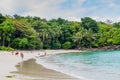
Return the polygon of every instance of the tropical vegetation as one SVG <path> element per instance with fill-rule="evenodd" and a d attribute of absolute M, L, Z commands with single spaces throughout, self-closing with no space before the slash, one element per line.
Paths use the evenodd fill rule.
<path fill-rule="evenodd" d="M 42 19 L 39 17 L 34 17 L 28 16 L 24 17 L 19 15 L 7 16 L 9 15 L 3 16 L 1 13 L 0 16 L 0 50 L 11 50 L 12 48 L 23 49 L 73 49 L 92 48 L 98 48 L 106 46 L 119 45 L 120 45 L 120 22 L 112 23 L 99 22 L 89 17 L 87 17 L 81 18 L 81 22 L 73 21 L 69 21 L 61 18 L 48 20 L 46 19 Z"/>

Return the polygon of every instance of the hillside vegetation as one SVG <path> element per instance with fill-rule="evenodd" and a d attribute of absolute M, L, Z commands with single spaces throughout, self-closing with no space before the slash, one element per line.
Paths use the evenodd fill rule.
<path fill-rule="evenodd" d="M 44 19 L 42 19 L 39 17 L 35 17 L 27 16 L 25 17 L 17 15 L 11 16 L 13 17 L 7 16 L 3 16 L 1 13 L 0 16 L 0 48 L 1 50 L 6 49 L 7 51 L 7 47 L 9 49 L 13 48 L 22 49 L 72 49 L 91 48 L 99 48 L 107 46 L 120 45 L 120 22 L 110 24 L 102 22 L 98 22 L 89 17 L 87 17 L 81 18 L 81 22 L 69 21 L 61 18 L 48 20 Z"/>

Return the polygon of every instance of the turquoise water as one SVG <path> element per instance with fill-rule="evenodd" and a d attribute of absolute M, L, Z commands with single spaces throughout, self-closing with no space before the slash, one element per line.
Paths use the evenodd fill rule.
<path fill-rule="evenodd" d="M 41 64 L 48 68 L 53 69 L 57 71 L 59 71 L 66 74 L 79 78 L 81 78 L 83 80 L 120 80 L 120 51 L 116 50 L 117 51 L 102 51 L 88 52 L 76 53 L 62 54 L 50 55 L 43 58 L 39 58 L 37 59 L 37 63 Z"/>

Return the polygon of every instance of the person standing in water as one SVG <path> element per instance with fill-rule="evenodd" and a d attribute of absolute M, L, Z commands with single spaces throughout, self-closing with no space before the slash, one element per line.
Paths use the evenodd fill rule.
<path fill-rule="evenodd" d="M 47 55 L 46 51 L 44 51 L 44 54 L 39 57 L 43 57 Z"/>

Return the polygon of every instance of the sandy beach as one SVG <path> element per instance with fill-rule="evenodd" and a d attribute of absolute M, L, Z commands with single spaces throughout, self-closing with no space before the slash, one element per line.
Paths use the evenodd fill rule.
<path fill-rule="evenodd" d="M 0 70 L 1 74 L 0 75 L 0 79 L 3 80 L 80 80 L 78 79 L 73 77 L 59 72 L 52 70 L 46 68 L 41 65 L 35 63 L 35 59 L 34 58 L 42 51 L 21 51 L 24 53 L 24 57 L 23 62 L 20 56 L 12 55 L 10 51 L 0 51 L 0 62 L 1 60 L 0 67 L 1 65 Z M 61 53 L 76 52 L 83 52 L 79 50 L 46 50 L 45 52 L 48 54 L 46 55 L 51 54 L 49 55 Z"/>

